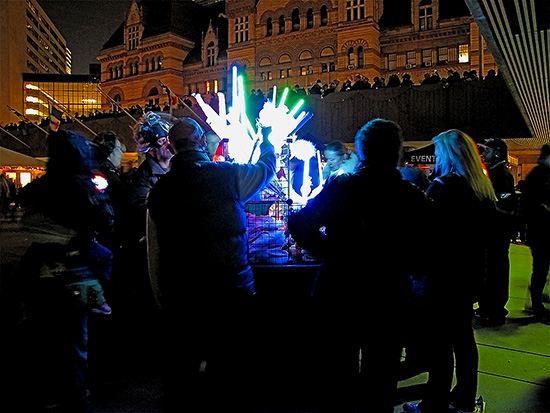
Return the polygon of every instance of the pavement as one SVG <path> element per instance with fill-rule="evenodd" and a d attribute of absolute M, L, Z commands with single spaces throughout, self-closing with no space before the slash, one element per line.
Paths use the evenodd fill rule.
<path fill-rule="evenodd" d="M 550 412 L 550 326 L 536 321 L 525 308 L 528 303 L 528 287 L 531 268 L 531 257 L 529 248 L 523 245 L 512 244 L 510 250 L 511 266 L 510 297 L 507 307 L 509 314 L 504 325 L 499 327 L 483 327 L 474 320 L 475 334 L 480 356 L 478 393 L 486 402 L 485 411 L 495 413 L 529 413 Z M 160 348 L 158 315 L 149 303 L 131 302 L 131 311 L 122 310 L 114 302 L 111 316 L 93 316 L 90 320 L 90 397 L 97 412 L 113 413 L 118 412 L 162 412 L 162 383 L 159 364 Z M 12 293 L 15 283 L 17 260 L 26 241 L 17 234 L 17 223 L 1 223 L 0 256 L 2 263 L 0 277 L 0 326 L 3 332 L 0 336 L 0 372 L 6 384 L 0 389 L 0 412 L 25 412 L 26 399 L 34 397 L 32 389 L 40 388 L 40 383 L 29 384 L 29 379 L 18 366 L 25 357 L 20 346 L 25 337 L 19 337 L 18 320 L 19 311 L 17 299 Z M 284 383 L 275 391 L 267 393 L 257 412 L 268 413 L 317 413 L 307 406 L 293 403 L 296 399 L 284 397 Z M 423 373 L 399 382 L 398 398 L 394 412 L 400 412 L 403 402 L 420 400 L 427 374 Z M 281 324 L 292 318 L 293 304 L 301 298 L 297 296 L 278 304 L 288 309 L 281 313 Z M 300 382 L 293 376 L 292 365 L 289 365 L 287 388 L 289 392 L 299 391 Z M 306 288 L 315 268 L 300 272 L 308 274 L 301 287 Z M 277 272 L 268 272 L 262 275 L 272 283 Z M 290 269 L 281 276 L 292 279 L 295 275 Z M 265 359 L 258 361 L 268 366 L 270 355 L 265 353 Z M 31 348 L 41 343 L 24 343 L 24 348 Z M 283 337 L 283 340 L 292 341 L 294 337 Z M 299 360 L 292 360 L 297 370 Z M 277 279 L 277 286 L 286 285 Z"/>
<path fill-rule="evenodd" d="M 504 325 L 499 327 L 483 327 L 474 319 L 475 335 L 479 353 L 478 393 L 486 402 L 485 411 L 492 413 L 535 413 L 550 412 L 550 326 L 534 320 L 529 311 L 524 310 L 529 303 L 528 288 L 532 262 L 529 248 L 524 245 L 512 244 L 510 250 L 511 271 L 510 276 L 510 297 L 506 307 L 509 313 Z M 426 382 L 428 375 L 422 374 L 399 383 L 402 394 L 414 395 L 411 389 Z M 401 404 L 397 404 L 394 413 L 401 413 Z M 411 401 L 418 401 L 420 397 L 413 397 Z"/>

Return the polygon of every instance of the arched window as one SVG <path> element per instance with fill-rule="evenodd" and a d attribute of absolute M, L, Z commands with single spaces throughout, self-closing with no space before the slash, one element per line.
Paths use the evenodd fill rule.
<path fill-rule="evenodd" d="M 145 62 L 145 71 L 146 73 L 149 72 L 150 68 L 149 67 L 149 59 L 146 59 Z"/>
<path fill-rule="evenodd" d="M 273 32 L 273 20 L 270 16 L 267 20 L 266 25 L 266 37 L 268 37 L 272 36 Z"/>
<path fill-rule="evenodd" d="M 214 66 L 215 64 L 215 46 L 214 42 L 210 42 L 207 47 L 207 59 L 206 66 Z"/>
<path fill-rule="evenodd" d="M 139 63 L 137 60 L 135 63 L 135 73 L 136 75 L 139 74 Z"/>
<path fill-rule="evenodd" d="M 152 57 L 151 60 L 151 64 L 150 71 L 155 71 L 156 68 L 155 63 L 155 57 Z"/>
<path fill-rule="evenodd" d="M 124 75 L 124 69 L 122 64 L 121 63 L 119 70 L 119 72 L 121 79 Z"/>
<path fill-rule="evenodd" d="M 162 58 L 163 57 L 159 56 L 157 58 L 157 70 L 161 70 L 162 68 Z"/>
<path fill-rule="evenodd" d="M 307 50 L 306 50 L 302 52 L 301 52 L 298 58 L 299 61 L 308 60 L 313 58 L 313 56 L 311 52 Z"/>
<path fill-rule="evenodd" d="M 269 66 L 271 65 L 271 61 L 269 57 L 265 57 L 260 60 L 259 65 L 261 67 Z"/>
<path fill-rule="evenodd" d="M 149 96 L 154 96 L 159 94 L 159 92 L 157 88 L 158 87 L 152 87 L 149 92 L 148 95 Z"/>
<path fill-rule="evenodd" d="M 363 46 L 359 46 L 357 50 L 357 67 L 359 68 L 363 68 L 364 66 L 364 50 Z"/>
<path fill-rule="evenodd" d="M 109 80 L 113 80 L 113 68 L 111 68 L 113 67 L 109 68 Z"/>
<path fill-rule="evenodd" d="M 285 32 L 285 16 L 283 15 L 282 14 L 279 18 L 279 34 L 284 34 Z"/>
<path fill-rule="evenodd" d="M 306 28 L 308 29 L 313 28 L 314 24 L 313 8 L 312 10 L 311 8 L 307 10 L 306 17 Z"/>
<path fill-rule="evenodd" d="M 292 31 L 299 31 L 300 29 L 300 13 L 298 8 L 295 8 L 292 12 Z"/>
<path fill-rule="evenodd" d="M 327 6 L 322 6 L 320 12 L 320 24 L 321 26 L 325 26 L 328 25 L 328 11 Z"/>
<path fill-rule="evenodd" d="M 327 57 L 334 56 L 335 53 L 333 48 L 328 46 L 326 47 L 325 47 L 321 50 L 320 57 Z"/>
<path fill-rule="evenodd" d="M 355 66 L 355 57 L 354 50 L 353 48 L 349 48 L 348 51 L 348 69 L 353 69 Z"/>
<path fill-rule="evenodd" d="M 286 54 L 281 55 L 278 61 L 279 64 L 291 63 L 291 58 L 289 54 L 285 53 Z"/>
<path fill-rule="evenodd" d="M 119 95 L 121 94 L 116 94 L 113 99 L 116 102 L 121 102 L 122 100 L 121 96 Z"/>

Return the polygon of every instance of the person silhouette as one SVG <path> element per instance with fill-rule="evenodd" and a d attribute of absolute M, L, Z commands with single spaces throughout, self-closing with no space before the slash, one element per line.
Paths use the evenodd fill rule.
<path fill-rule="evenodd" d="M 534 317 L 542 321 L 550 321 L 550 312 L 543 303 L 543 293 L 550 269 L 550 144 L 545 144 L 541 148 L 537 164 L 527 175 L 522 186 L 522 201 L 525 211 L 527 225 L 526 232 L 526 240 L 531 252 L 533 261 L 530 285 L 531 304 Z"/>
<path fill-rule="evenodd" d="M 313 372 L 318 390 L 318 404 L 323 412 L 352 412 L 357 408 L 362 411 L 393 412 L 397 373 L 403 345 L 403 336 L 412 299 L 410 276 L 419 271 L 422 254 L 418 244 L 399 243 L 394 241 L 402 237 L 403 227 L 400 217 L 404 208 L 422 222 L 427 222 L 430 205 L 424 193 L 410 182 L 404 180 L 397 167 L 403 148 L 402 130 L 397 123 L 383 119 L 374 119 L 363 125 L 354 138 L 359 161 L 355 172 L 337 175 L 303 208 L 288 217 L 288 228 L 292 237 L 301 248 L 305 248 L 324 262 L 313 292 L 315 363 L 317 367 Z M 380 311 L 375 318 L 364 306 L 368 302 L 368 308 L 390 308 L 392 311 Z M 362 355 L 360 374 L 357 376 L 360 350 Z M 374 396 L 367 399 L 362 393 L 368 390 Z M 377 332 L 377 340 L 372 340 L 372 330 Z"/>

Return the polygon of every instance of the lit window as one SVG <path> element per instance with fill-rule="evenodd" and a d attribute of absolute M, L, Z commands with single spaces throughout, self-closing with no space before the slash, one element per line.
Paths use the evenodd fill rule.
<path fill-rule="evenodd" d="M 461 63 L 465 63 L 469 62 L 469 48 L 468 44 L 462 44 L 458 46 L 458 62 Z"/>
<path fill-rule="evenodd" d="M 20 172 L 20 185 L 23 186 L 24 186 L 31 181 L 31 173 L 29 172 Z"/>

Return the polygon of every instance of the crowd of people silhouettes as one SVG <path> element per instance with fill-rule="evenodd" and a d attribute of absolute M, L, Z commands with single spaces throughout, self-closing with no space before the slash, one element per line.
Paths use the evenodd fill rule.
<path fill-rule="evenodd" d="M 216 158 L 221 139 L 189 117 L 176 118 L 161 110 L 144 113 L 134 129 L 134 138 L 144 160 L 128 182 L 119 172 L 124 147 L 114 132 L 102 132 L 92 142 L 71 131 L 49 133 L 49 160 L 46 174 L 19 191 L 26 231 L 35 235 L 47 229 L 49 236 L 32 245 L 21 262 L 23 299 L 31 329 L 38 339 L 48 327 L 57 333 L 55 356 L 61 361 L 59 401 L 65 412 L 94 411 L 87 392 L 88 317 L 93 313 L 105 314 L 141 311 L 159 323 L 166 411 L 198 411 L 204 403 L 203 375 L 207 373 L 221 395 L 208 407 L 216 411 L 255 412 L 253 392 L 258 389 L 261 330 L 254 273 L 248 259 L 246 202 L 263 190 L 276 174 L 276 157 L 267 126 L 261 128 L 260 158 L 256 163 L 240 164 Z M 479 304 L 477 315 L 490 327 L 505 323 L 509 280 L 509 247 L 517 204 L 512 178 L 506 166 L 507 148 L 503 140 L 491 139 L 479 144 L 461 130 L 451 129 L 434 137 L 436 161 L 432 177 L 421 179 L 414 168 L 402 164 L 403 132 L 397 123 L 382 118 L 368 121 L 355 135 L 355 152 L 337 140 L 326 146 L 321 193 L 288 215 L 288 231 L 293 240 L 322 263 L 308 302 L 307 353 L 303 355 L 310 379 L 306 392 L 320 411 L 338 413 L 361 411 L 393 412 L 403 349 L 417 356 L 417 368 L 428 372 L 427 390 L 421 403 L 405 403 L 404 412 L 446 412 L 450 405 L 458 412 L 474 412 L 477 394 L 478 354 L 472 326 L 475 302 Z M 550 146 L 544 145 L 536 168 L 525 178 L 524 206 L 527 218 L 527 238 L 533 257 L 531 292 L 533 312 L 537 320 L 546 321 L 550 316 L 541 299 L 549 271 L 550 185 Z M 421 222 L 428 238 L 435 240 L 429 256 L 420 243 L 403 243 L 403 211 Z M 37 292 L 46 288 L 58 304 L 44 313 L 35 310 L 49 306 Z M 403 86 L 403 80 L 390 78 L 387 84 L 379 77 L 371 87 Z M 418 327 L 419 336 L 411 340 L 411 325 Z M 65 294 L 69 284 L 80 299 Z M 359 75 L 349 89 L 366 80 Z M 307 93 L 296 86 L 296 96 Z M 254 91 L 261 103 L 264 94 Z M 280 378 L 285 372 L 269 372 Z M 372 317 L 373 307 L 382 310 Z M 45 403 L 46 395 L 35 403 Z"/>

